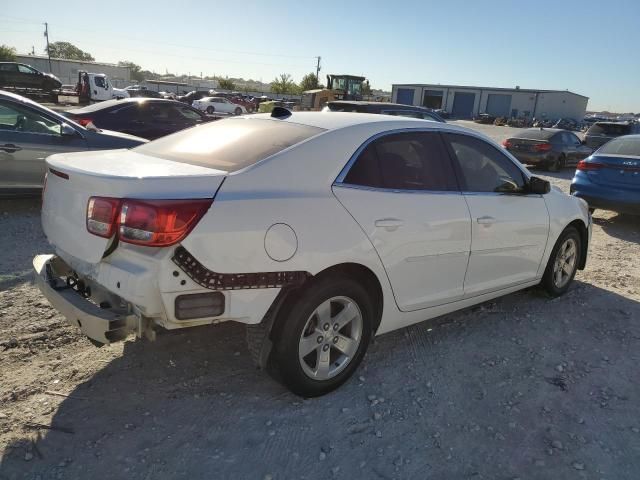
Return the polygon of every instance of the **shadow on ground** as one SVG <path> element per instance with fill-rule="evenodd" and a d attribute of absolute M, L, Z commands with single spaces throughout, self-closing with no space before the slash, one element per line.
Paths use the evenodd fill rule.
<path fill-rule="evenodd" d="M 629 242 L 640 243 L 640 216 L 629 215 L 625 214 L 615 214 L 612 216 L 601 216 L 599 211 L 596 209 L 592 217 L 595 224 L 600 226 L 607 235 Z"/>
<path fill-rule="evenodd" d="M 89 380 L 77 386 L 60 405 L 51 425 L 74 431 L 43 430 L 31 448 L 32 431 L 24 430 L 23 438 L 7 448 L 0 467 L 0 478 L 234 478 L 383 478 L 591 478 L 632 479 L 640 469 L 640 441 L 638 412 L 640 389 L 637 374 L 640 346 L 640 303 L 588 284 L 577 282 L 566 296 L 551 300 L 534 288 L 493 302 L 377 338 L 355 377 L 335 393 L 313 400 L 299 399 L 252 366 L 244 344 L 244 331 L 240 325 L 230 324 L 160 336 L 156 343 L 128 342 L 121 357 L 114 358 Z M 26 446 L 36 452 L 29 463 L 24 460 Z"/>

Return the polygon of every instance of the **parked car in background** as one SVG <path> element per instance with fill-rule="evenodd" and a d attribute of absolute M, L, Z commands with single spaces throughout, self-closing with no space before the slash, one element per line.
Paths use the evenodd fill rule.
<path fill-rule="evenodd" d="M 130 148 L 145 143 L 145 139 L 110 131 L 91 131 L 51 110 L 44 107 L 31 100 L 8 92 L 0 91 L 0 196 L 12 195 L 33 194 L 40 191 L 46 170 L 45 158 L 51 154 L 77 151 Z"/>
<path fill-rule="evenodd" d="M 43 90 L 48 92 L 54 90 L 60 89 L 62 84 L 59 78 L 52 74 L 42 72 L 28 65 L 14 62 L 0 62 L 0 88 L 10 87 L 15 88 L 34 89 Z"/>
<path fill-rule="evenodd" d="M 100 345 L 124 339 L 130 332 L 153 338 L 156 328 L 175 329 L 231 321 L 247 324 L 249 350 L 263 367 L 270 359 L 286 385 L 297 394 L 309 397 L 325 394 L 341 385 L 352 375 L 363 358 L 372 337 L 539 284 L 553 297 L 566 293 L 578 269 L 585 268 L 591 225 L 586 202 L 551 188 L 549 182 L 533 176 L 498 145 L 476 132 L 453 125 L 410 118 L 353 113 L 290 112 L 276 108 L 272 114 L 225 119 L 154 141 L 133 150 L 49 157 L 48 167 L 59 174 L 49 176 L 43 200 L 42 227 L 55 255 L 38 255 L 33 260 L 36 281 L 44 296 L 75 326 Z"/>
<path fill-rule="evenodd" d="M 640 134 L 618 137 L 608 142 L 585 160 L 579 162 L 570 189 L 571 194 L 587 201 L 592 212 L 595 208 L 624 213 L 640 215 Z"/>
<path fill-rule="evenodd" d="M 199 100 L 194 100 L 192 104 L 194 108 L 209 114 L 218 113 L 227 113 L 236 115 L 240 115 L 247 112 L 246 108 L 243 106 L 233 102 L 227 98 L 221 97 L 205 97 Z"/>
<path fill-rule="evenodd" d="M 181 102 L 164 99 L 130 98 L 128 99 L 107 101 L 63 112 L 65 116 L 82 125 L 93 125 L 98 128 L 102 128 L 122 132 L 151 140 L 209 121 L 210 119 L 200 111 Z"/>
<path fill-rule="evenodd" d="M 552 126 L 552 128 L 567 130 L 575 131 L 579 130 L 579 125 L 577 121 L 573 119 L 567 118 L 559 118 Z"/>
<path fill-rule="evenodd" d="M 164 98 L 160 92 L 146 88 L 147 87 L 132 86 L 134 87 L 127 87 L 126 90 L 131 98 Z"/>
<path fill-rule="evenodd" d="M 336 100 L 328 102 L 322 111 L 331 111 L 367 113 L 383 114 L 387 115 L 400 116 L 430 120 L 445 124 L 445 120 L 433 111 L 423 107 L 383 102 L 351 101 Z"/>
<path fill-rule="evenodd" d="M 637 124 L 626 122 L 599 121 L 592 124 L 585 133 L 585 143 L 592 148 L 596 149 L 605 144 L 612 139 L 617 137 L 636 133 L 640 133 Z"/>
<path fill-rule="evenodd" d="M 208 92 L 198 91 L 192 91 L 177 97 L 177 100 L 186 103 L 190 105 L 192 105 L 193 101 L 198 100 L 199 100 L 208 96 L 209 96 Z"/>
<path fill-rule="evenodd" d="M 592 153 L 593 149 L 587 146 L 572 132 L 565 130 L 550 128 L 528 128 L 503 141 L 503 146 L 522 163 L 528 165 L 540 166 L 551 171 L 557 171 L 563 167 L 576 165 L 580 161 Z"/>

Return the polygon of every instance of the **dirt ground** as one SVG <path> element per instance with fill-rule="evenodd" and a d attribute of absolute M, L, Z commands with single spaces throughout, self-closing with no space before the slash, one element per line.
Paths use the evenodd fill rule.
<path fill-rule="evenodd" d="M 596 212 L 588 265 L 565 296 L 551 300 L 536 288 L 376 338 L 355 377 L 334 393 L 318 399 L 302 400 L 251 366 L 241 325 L 229 324 L 161 335 L 155 343 L 129 341 L 97 349 L 52 309 L 31 282 L 30 261 L 35 254 L 50 251 L 40 229 L 39 200 L 3 200 L 0 209 L 0 479 L 100 478 L 171 479 L 175 478 L 242 479 L 415 479 L 638 479 L 640 469 L 640 220 L 607 212 Z M 545 177 L 568 192 L 571 170 Z M 504 137 L 510 130 L 481 127 L 494 137 Z"/>

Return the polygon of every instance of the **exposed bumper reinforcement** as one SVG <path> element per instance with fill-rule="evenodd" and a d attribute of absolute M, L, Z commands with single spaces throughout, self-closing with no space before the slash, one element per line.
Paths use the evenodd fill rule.
<path fill-rule="evenodd" d="M 140 322 L 137 316 L 133 314 L 126 314 L 108 309 L 103 309 L 83 297 L 74 290 L 67 287 L 65 282 L 59 277 L 72 274 L 69 268 L 60 258 L 53 255 L 39 255 L 33 258 L 33 264 L 37 286 L 47 299 L 51 305 L 63 315 L 71 325 L 79 327 L 86 336 L 95 341 L 104 344 L 108 344 L 124 339 L 130 333 L 136 331 Z"/>

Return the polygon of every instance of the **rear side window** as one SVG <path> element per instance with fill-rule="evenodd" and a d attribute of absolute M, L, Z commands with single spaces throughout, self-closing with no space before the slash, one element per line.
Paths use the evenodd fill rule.
<path fill-rule="evenodd" d="M 598 150 L 597 153 L 603 155 L 621 155 L 636 156 L 640 157 L 640 136 L 634 136 L 630 137 L 621 137 L 611 140 Z"/>
<path fill-rule="evenodd" d="M 458 189 L 454 171 L 438 133 L 411 132 L 388 135 L 374 141 L 362 152 L 345 178 L 345 183 L 364 186 L 402 190 L 450 191 Z"/>
<path fill-rule="evenodd" d="M 326 130 L 321 128 L 276 120 L 264 120 L 248 118 L 238 118 L 236 119 L 226 119 L 204 124 L 195 128 L 181 131 L 135 148 L 138 153 L 150 155 L 178 162 L 233 172 L 242 169 L 320 133 Z"/>
<path fill-rule="evenodd" d="M 599 123 L 594 123 L 587 131 L 587 135 L 615 135 L 619 136 L 624 135 L 631 133 L 630 125 L 626 124 Z"/>

